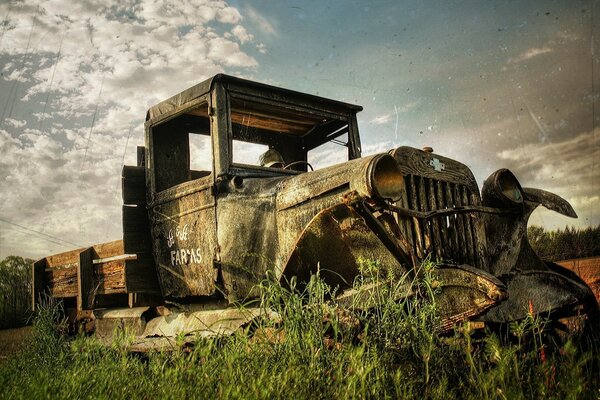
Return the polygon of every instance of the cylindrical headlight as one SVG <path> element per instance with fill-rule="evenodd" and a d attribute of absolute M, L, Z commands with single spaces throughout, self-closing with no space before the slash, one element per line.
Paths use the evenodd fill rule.
<path fill-rule="evenodd" d="M 382 199 L 397 200 L 401 197 L 403 186 L 403 176 L 399 168 L 397 161 L 391 156 L 386 154 L 380 157 L 372 164 L 369 172 L 372 188 L 375 195 Z"/>
<path fill-rule="evenodd" d="M 485 205 L 493 207 L 515 207 L 522 206 L 523 202 L 523 191 L 520 184 L 512 172 L 507 169 L 500 169 L 488 177 L 484 182 L 482 190 L 482 198 Z"/>

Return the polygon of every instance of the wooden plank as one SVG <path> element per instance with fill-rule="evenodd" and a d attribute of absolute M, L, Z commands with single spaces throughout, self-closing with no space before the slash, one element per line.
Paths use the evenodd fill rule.
<path fill-rule="evenodd" d="M 129 254 L 136 254 L 150 252 L 152 247 L 151 239 L 149 234 L 134 232 L 130 232 L 123 236 L 127 239 L 125 243 L 125 251 Z"/>
<path fill-rule="evenodd" d="M 128 292 L 160 294 L 160 290 L 156 271 L 153 258 L 150 256 L 142 256 L 136 260 L 127 260 L 125 263 L 125 279 L 127 290 Z"/>
<path fill-rule="evenodd" d="M 146 205 L 146 192 L 145 171 L 144 167 L 124 166 L 122 170 L 122 196 L 124 204 L 141 205 Z"/>
<path fill-rule="evenodd" d="M 32 307 L 35 311 L 39 305 L 40 298 L 46 290 L 45 268 L 47 263 L 46 259 L 42 259 L 35 262 L 32 267 Z"/>
<path fill-rule="evenodd" d="M 144 168 L 145 166 L 145 147 L 143 146 L 137 146 L 137 166 L 140 167 Z"/>
<path fill-rule="evenodd" d="M 126 293 L 125 278 L 125 261 L 119 260 L 121 261 L 111 261 L 94 265 L 94 278 L 93 287 L 97 289 L 97 293 L 102 293 L 106 294 L 111 293 Z"/>
<path fill-rule="evenodd" d="M 45 257 L 46 263 L 46 268 L 53 268 L 74 266 L 79 263 L 79 259 L 80 253 L 86 248 L 80 248 L 69 251 Z M 122 254 L 124 250 L 123 242 L 121 239 L 113 241 L 94 245 L 93 248 L 98 258 L 106 258 Z"/>
<path fill-rule="evenodd" d="M 77 265 L 65 268 L 51 269 L 45 270 L 46 286 L 51 296 L 60 298 L 69 297 L 76 297 L 78 293 L 77 280 Z"/>
<path fill-rule="evenodd" d="M 47 268 L 51 268 L 60 266 L 71 265 L 76 265 L 79 261 L 79 254 L 85 248 L 78 248 L 70 251 L 49 256 L 45 258 L 47 263 Z"/>
<path fill-rule="evenodd" d="M 145 207 L 139 207 L 124 205 L 122 209 L 124 252 L 128 254 L 147 253 L 151 253 L 152 249 L 152 244 L 150 234 L 150 226 L 147 213 Z"/>
<path fill-rule="evenodd" d="M 114 241 L 93 245 L 94 254 L 94 258 L 107 258 L 116 256 L 124 254 L 124 247 L 123 240 L 119 239 Z"/>
<path fill-rule="evenodd" d="M 92 246 L 80 252 L 80 260 L 77 269 L 77 284 L 78 288 L 77 301 L 77 310 L 79 311 L 92 309 L 93 304 L 93 299 L 94 295 L 92 286 L 93 282 L 93 266 L 94 250 Z"/>

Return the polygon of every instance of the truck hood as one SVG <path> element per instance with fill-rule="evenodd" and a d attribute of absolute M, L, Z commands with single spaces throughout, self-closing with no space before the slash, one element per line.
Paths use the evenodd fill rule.
<path fill-rule="evenodd" d="M 279 182 L 277 189 L 276 207 L 278 211 L 287 209 L 332 192 L 353 192 L 362 197 L 369 197 L 392 198 L 400 190 L 402 182 L 402 175 L 394 158 L 387 154 L 377 154 L 370 156 L 353 160 L 318 170 L 287 178 Z"/>

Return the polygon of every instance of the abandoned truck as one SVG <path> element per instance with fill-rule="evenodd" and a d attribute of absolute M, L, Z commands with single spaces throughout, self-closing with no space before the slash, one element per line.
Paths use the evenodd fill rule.
<path fill-rule="evenodd" d="M 400 276 L 418 276 L 420 263 L 427 258 L 441 261 L 437 271 L 442 286 L 439 301 L 443 324 L 447 328 L 460 321 L 470 320 L 485 324 L 500 324 L 524 318 L 531 309 L 540 314 L 564 318 L 598 308 L 593 294 L 580 278 L 554 264 L 542 262 L 527 243 L 527 217 L 540 205 L 570 217 L 577 217 L 569 203 L 557 195 L 538 189 L 523 188 L 510 170 L 499 169 L 484 182 L 481 193 L 470 169 L 462 163 L 434 153 L 431 148 L 398 147 L 386 153 L 363 157 L 356 116 L 362 107 L 223 75 L 216 75 L 148 109 L 145 126 L 145 147 L 138 147 L 138 165 L 122 168 L 123 239 L 46 257 L 36 262 L 33 268 L 33 300 L 38 303 L 43 293 L 63 300 L 76 319 L 91 321 L 97 332 L 108 331 L 116 324 L 127 323 L 140 337 L 173 336 L 188 333 L 207 335 L 230 333 L 258 315 L 259 309 L 237 306 L 258 297 L 257 286 L 269 272 L 284 284 L 294 277 L 301 283 L 319 268 L 325 282 L 338 287 L 339 299 L 346 301 L 361 292 L 352 284 L 365 260 L 372 260 L 380 268 Z M 318 168 L 314 153 L 343 161 Z"/>

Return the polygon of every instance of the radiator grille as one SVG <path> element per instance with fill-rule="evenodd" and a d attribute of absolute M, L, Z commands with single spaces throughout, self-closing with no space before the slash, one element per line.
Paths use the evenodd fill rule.
<path fill-rule="evenodd" d="M 414 218 L 399 218 L 398 221 L 416 256 L 420 260 L 424 259 L 427 255 L 431 255 L 432 259 L 442 259 L 460 264 L 464 263 L 478 267 L 484 267 L 485 260 L 481 244 L 485 240 L 481 236 L 482 230 L 478 228 L 478 217 L 473 214 L 452 214 L 454 215 L 436 217 L 425 220 Z M 404 177 L 407 196 L 400 201 L 402 207 L 418 211 L 429 211 L 467 205 L 480 205 L 480 200 L 478 194 L 474 194 L 467 186 L 414 175 L 409 175 Z"/>

